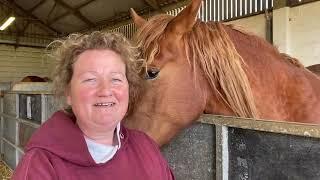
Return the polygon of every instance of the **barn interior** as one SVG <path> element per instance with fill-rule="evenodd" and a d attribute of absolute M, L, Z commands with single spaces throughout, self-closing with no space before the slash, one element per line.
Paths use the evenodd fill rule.
<path fill-rule="evenodd" d="M 136 27 L 132 22 L 129 11 L 131 7 L 140 15 L 147 18 L 160 13 L 165 13 L 176 16 L 191 0 L 26 0 L 0 0 L 0 94 L 1 98 L 0 155 L 0 179 L 10 179 L 12 172 L 17 165 L 24 152 L 24 147 L 34 131 L 55 111 L 60 109 L 54 100 L 54 96 L 51 91 L 53 82 L 20 82 L 29 81 L 34 77 L 39 77 L 43 79 L 52 79 L 52 73 L 55 61 L 48 56 L 47 46 L 52 41 L 66 36 L 72 33 L 84 33 L 94 31 L 116 31 L 124 34 L 130 40 L 136 31 Z M 320 32 L 320 24 L 317 19 L 320 15 L 320 0 L 203 0 L 198 18 L 204 21 L 219 21 L 229 24 L 237 24 L 251 31 L 276 46 L 280 51 L 298 58 L 304 66 L 311 66 L 314 71 L 320 71 L 320 67 L 315 65 L 320 63 L 320 39 L 316 38 Z M 186 169 L 177 170 L 182 175 L 177 179 L 200 179 L 210 179 L 214 176 L 223 178 L 223 167 L 218 169 L 218 165 L 211 170 L 204 170 L 201 176 L 199 172 L 192 178 L 186 173 Z M 217 173 L 212 176 L 212 172 Z"/>

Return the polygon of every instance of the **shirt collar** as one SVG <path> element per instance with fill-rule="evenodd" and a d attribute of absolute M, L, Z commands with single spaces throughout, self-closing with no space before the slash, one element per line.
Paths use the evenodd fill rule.
<path fill-rule="evenodd" d="M 113 158 L 117 151 L 118 150 L 120 149 L 121 145 L 121 140 L 123 137 L 124 136 L 120 133 L 120 129 L 121 127 L 120 122 L 119 122 L 116 127 L 115 132 L 115 138 L 114 138 L 117 142 L 113 143 L 116 145 L 107 145 L 98 143 L 91 139 L 85 136 L 84 137 L 89 151 L 91 156 L 93 159 L 97 164 L 106 162 Z"/>

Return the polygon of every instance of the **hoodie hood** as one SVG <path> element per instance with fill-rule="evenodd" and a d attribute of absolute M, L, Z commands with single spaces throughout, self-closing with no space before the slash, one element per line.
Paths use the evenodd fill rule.
<path fill-rule="evenodd" d="M 26 147 L 26 151 L 29 151 L 35 148 L 40 148 L 50 152 L 58 156 L 63 159 L 82 166 L 98 166 L 92 158 L 90 154 L 82 132 L 76 123 L 75 117 L 68 115 L 62 111 L 57 111 L 59 112 L 54 113 L 51 118 L 46 121 L 40 128 L 36 130 Z M 121 142 L 122 144 L 123 149 L 127 140 L 127 134 L 125 128 L 121 127 L 121 132 L 124 136 Z"/>

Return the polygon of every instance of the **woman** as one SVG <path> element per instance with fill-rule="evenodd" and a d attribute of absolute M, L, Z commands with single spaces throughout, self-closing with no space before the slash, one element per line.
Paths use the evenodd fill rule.
<path fill-rule="evenodd" d="M 58 61 L 54 78 L 55 94 L 66 99 L 67 104 L 71 107 L 70 113 L 63 111 L 57 112 L 34 133 L 25 150 L 25 154 L 14 172 L 13 179 L 37 179 L 41 180 L 58 179 L 73 179 L 77 180 L 84 179 L 151 180 L 169 180 L 174 179 L 170 169 L 162 156 L 157 146 L 147 135 L 138 131 L 127 129 L 121 125 L 121 121 L 131 109 L 137 98 L 141 87 L 135 50 L 122 35 L 111 33 L 93 32 L 87 35 L 80 35 L 76 34 L 70 35 L 67 39 L 53 43 L 55 51 L 54 56 Z"/>

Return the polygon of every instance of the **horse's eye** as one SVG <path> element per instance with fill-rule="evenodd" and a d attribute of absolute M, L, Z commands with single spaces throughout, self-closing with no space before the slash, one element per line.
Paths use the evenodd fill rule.
<path fill-rule="evenodd" d="M 156 68 L 152 68 L 147 70 L 146 79 L 151 79 L 151 80 L 156 78 L 158 75 L 160 71 L 160 70 Z"/>

